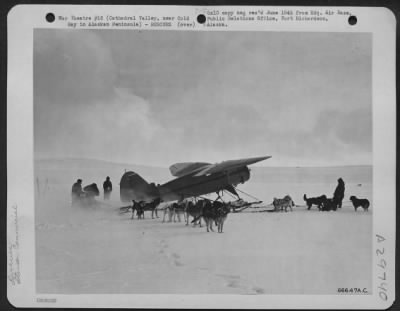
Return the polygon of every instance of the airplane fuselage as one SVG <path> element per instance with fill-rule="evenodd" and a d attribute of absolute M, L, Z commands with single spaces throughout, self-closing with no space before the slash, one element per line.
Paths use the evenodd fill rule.
<path fill-rule="evenodd" d="M 195 173 L 176 178 L 162 185 L 157 186 L 153 183 L 149 184 L 134 172 L 128 172 L 123 175 L 120 185 L 120 191 L 121 201 L 126 202 L 133 200 L 150 202 L 159 198 L 165 202 L 177 200 L 182 200 L 189 197 L 195 197 L 220 191 L 247 181 L 250 177 L 250 173 L 248 168 L 246 166 L 207 175 L 195 176 Z"/>
<path fill-rule="evenodd" d="M 270 158 L 272 156 L 263 156 L 233 160 L 228 160 L 213 164 L 201 162 L 186 162 L 176 163 L 170 166 L 170 172 L 176 178 L 162 185 L 156 185 L 153 183 L 149 183 L 136 173 L 132 171 L 125 172 L 121 178 L 120 187 L 120 191 L 121 201 L 128 202 L 132 200 L 150 202 L 154 200 L 160 199 L 165 202 L 186 199 L 184 198 L 196 197 L 225 190 L 237 196 L 238 196 L 234 186 L 246 182 L 250 177 L 250 172 L 247 166 Z"/>
<path fill-rule="evenodd" d="M 250 177 L 249 169 L 245 166 L 230 171 L 220 172 L 208 175 L 200 176 L 189 175 L 180 177 L 170 181 L 158 187 L 160 198 L 164 201 L 182 200 L 182 199 L 190 197 L 200 196 L 205 194 L 217 192 L 224 189 L 229 186 L 246 182 Z"/>

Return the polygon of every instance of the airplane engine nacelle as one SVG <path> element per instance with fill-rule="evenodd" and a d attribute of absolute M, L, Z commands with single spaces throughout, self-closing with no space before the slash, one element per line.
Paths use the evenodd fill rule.
<path fill-rule="evenodd" d="M 233 172 L 230 172 L 228 175 L 228 183 L 233 185 L 242 184 L 249 180 L 250 176 L 250 172 L 248 168 L 249 167 L 243 167 L 238 170 Z"/>

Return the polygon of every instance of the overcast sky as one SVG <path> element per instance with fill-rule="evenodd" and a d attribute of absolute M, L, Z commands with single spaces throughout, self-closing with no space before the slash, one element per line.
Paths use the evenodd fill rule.
<path fill-rule="evenodd" d="M 263 163 L 268 166 L 283 165 L 294 166 L 372 164 L 371 36 L 367 34 L 324 33 L 234 32 L 219 32 L 88 30 L 41 30 L 34 31 L 34 122 L 35 156 L 40 158 L 65 157 L 95 158 L 118 162 L 163 166 L 178 162 L 194 161 L 217 162 L 229 159 L 268 155 L 273 157 Z"/>

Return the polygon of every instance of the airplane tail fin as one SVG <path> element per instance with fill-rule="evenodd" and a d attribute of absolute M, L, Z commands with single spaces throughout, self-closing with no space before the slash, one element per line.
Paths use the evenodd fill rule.
<path fill-rule="evenodd" d="M 159 192 L 157 188 L 154 183 L 149 184 L 148 182 L 144 180 L 141 176 L 134 172 L 128 170 L 122 177 L 120 183 L 120 198 L 122 202 L 131 202 L 132 200 L 150 202 L 160 197 Z"/>

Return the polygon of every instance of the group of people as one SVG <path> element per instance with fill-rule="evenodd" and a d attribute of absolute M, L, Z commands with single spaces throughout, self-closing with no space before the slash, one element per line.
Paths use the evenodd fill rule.
<path fill-rule="evenodd" d="M 92 198 L 99 195 L 99 191 L 95 182 L 89 185 L 82 188 L 82 179 L 77 179 L 77 181 L 73 184 L 71 192 L 72 204 L 73 205 L 75 205 L 85 198 Z M 112 183 L 109 176 L 107 176 L 105 181 L 103 182 L 104 200 L 109 200 L 112 190 Z"/>

